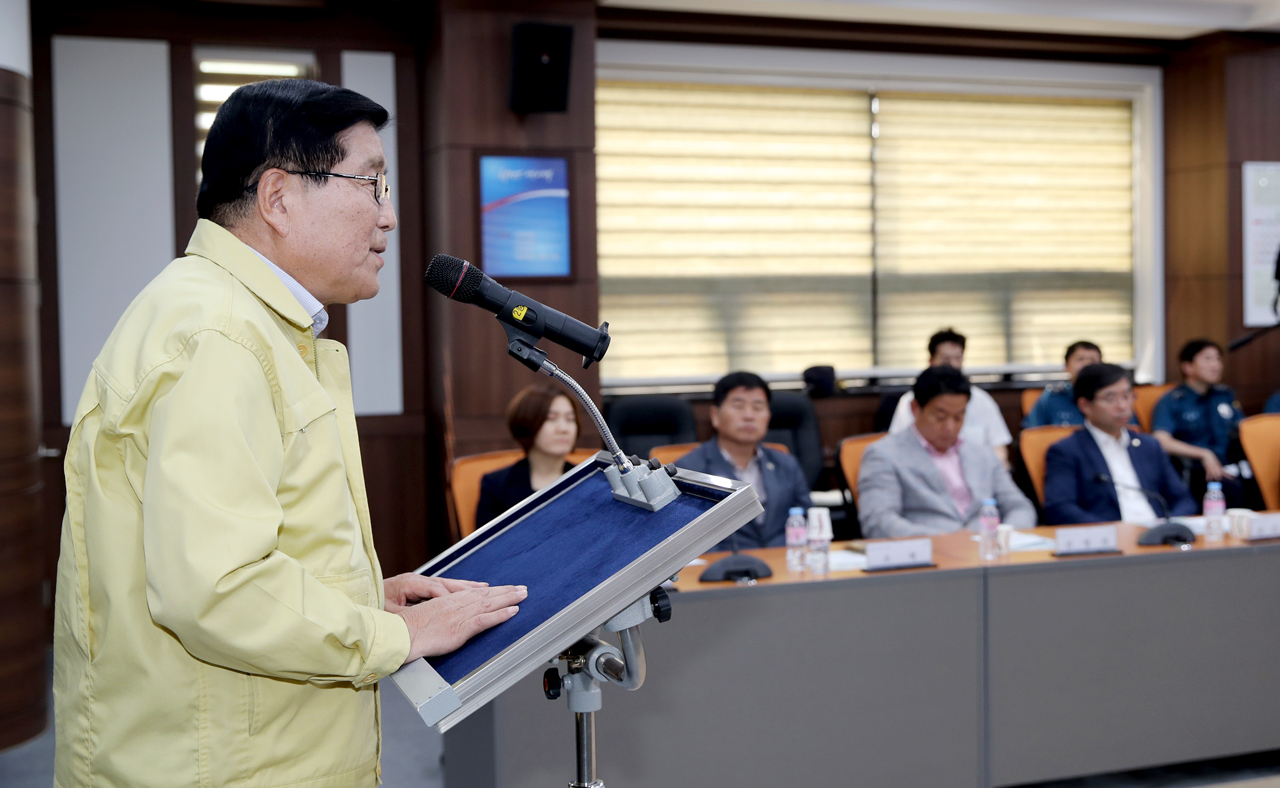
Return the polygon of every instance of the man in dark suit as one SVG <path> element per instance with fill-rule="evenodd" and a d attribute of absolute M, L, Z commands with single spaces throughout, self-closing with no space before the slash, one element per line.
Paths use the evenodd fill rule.
<path fill-rule="evenodd" d="M 721 550 L 785 546 L 785 522 L 791 507 L 809 508 L 810 504 L 809 490 L 802 468 L 792 455 L 763 446 L 762 442 L 771 418 L 769 404 L 771 396 L 767 383 L 757 375 L 749 372 L 734 372 L 720 379 L 715 386 L 711 420 L 717 435 L 675 463 L 679 468 L 744 481 L 753 485 L 764 507 L 762 515 L 736 532 L 736 546 L 734 536 L 723 541 L 714 549 Z"/>
<path fill-rule="evenodd" d="M 1194 515 L 1198 508 L 1173 468 L 1169 458 L 1154 437 L 1131 433 L 1125 428 L 1132 417 L 1134 397 L 1127 371 L 1114 364 L 1093 364 L 1079 371 L 1075 385 L 1076 403 L 1085 417 L 1084 428 L 1050 447 L 1046 460 L 1044 517 L 1050 525 L 1121 521 L 1150 525 L 1166 512 L 1158 497 L 1141 492 L 1138 488 L 1154 491 L 1166 500 L 1170 515 Z"/>

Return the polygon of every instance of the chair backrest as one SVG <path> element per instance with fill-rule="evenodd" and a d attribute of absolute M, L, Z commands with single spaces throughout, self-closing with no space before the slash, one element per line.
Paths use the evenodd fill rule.
<path fill-rule="evenodd" d="M 878 432 L 886 432 L 890 427 L 898 405 L 900 401 L 907 391 L 883 394 L 873 418 L 873 431 Z"/>
<path fill-rule="evenodd" d="M 1080 427 L 1051 425 L 1025 429 L 1021 430 L 1019 437 L 1019 446 L 1023 461 L 1038 498 L 1043 505 L 1047 452 L 1053 444 L 1069 436 Z"/>
<path fill-rule="evenodd" d="M 654 446 L 693 442 L 697 440 L 697 422 L 691 405 L 686 400 L 670 395 L 638 395 L 618 398 L 611 403 L 606 416 L 608 426 L 626 455 L 648 456 Z"/>
<path fill-rule="evenodd" d="M 1044 388 L 1029 388 L 1023 390 L 1021 396 L 1021 410 L 1024 417 L 1029 414 L 1044 392 Z"/>
<path fill-rule="evenodd" d="M 1134 386 L 1134 393 L 1135 397 L 1134 406 L 1135 414 L 1143 431 L 1150 433 L 1153 413 L 1158 402 L 1163 395 L 1178 385 L 1171 383 L 1160 385 L 1152 385 L 1146 384 Z"/>
<path fill-rule="evenodd" d="M 800 464 L 810 489 L 816 484 L 823 467 L 823 450 L 820 430 L 815 408 L 809 397 L 803 394 L 787 391 L 774 391 L 772 395 L 770 405 L 772 417 L 765 438 L 766 442 L 783 444 Z"/>
<path fill-rule="evenodd" d="M 837 460 L 843 476 L 853 496 L 855 504 L 858 499 L 857 480 L 862 457 L 867 447 L 887 434 L 886 432 L 877 432 L 857 436 L 847 437 L 840 441 L 837 454 Z"/>
<path fill-rule="evenodd" d="M 479 501 L 481 479 L 488 473 L 510 466 L 525 457 L 522 449 L 511 449 L 455 458 L 451 468 L 450 485 L 458 538 L 465 537 L 475 530 L 477 506 Z M 597 453 L 598 449 L 576 449 L 565 458 L 568 463 L 576 465 Z"/>
<path fill-rule="evenodd" d="M 702 444 L 694 442 L 690 443 L 673 444 L 653 447 L 650 451 L 649 458 L 657 458 L 664 466 L 677 461 Z M 765 442 L 765 446 L 784 453 L 791 453 L 785 445 Z"/>
<path fill-rule="evenodd" d="M 1262 414 L 1242 419 L 1239 429 L 1240 441 L 1261 491 L 1265 505 L 1268 510 L 1280 509 L 1280 414 Z"/>
<path fill-rule="evenodd" d="M 700 444 L 696 442 L 684 443 L 663 445 L 653 447 L 648 454 L 649 458 L 656 458 L 664 465 L 672 463 L 678 460 L 699 446 Z"/>

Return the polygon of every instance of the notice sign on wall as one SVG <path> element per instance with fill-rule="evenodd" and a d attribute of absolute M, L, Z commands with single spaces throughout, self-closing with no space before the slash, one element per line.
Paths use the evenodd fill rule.
<path fill-rule="evenodd" d="M 569 198 L 567 160 L 559 157 L 480 156 L 480 186 L 482 249 L 481 267 L 491 277 L 565 277 L 570 275 Z"/>
<path fill-rule="evenodd" d="M 1243 207 L 1243 270 L 1244 326 L 1249 327 L 1266 327 L 1280 322 L 1277 281 L 1280 277 L 1280 162 L 1245 162 L 1242 171 Z"/>

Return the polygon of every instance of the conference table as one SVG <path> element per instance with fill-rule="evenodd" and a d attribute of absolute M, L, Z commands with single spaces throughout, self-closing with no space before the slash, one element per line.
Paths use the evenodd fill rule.
<path fill-rule="evenodd" d="M 648 666 L 647 683 L 634 693 L 607 686 L 597 721 L 599 777 L 613 788 L 666 788 L 689 785 L 776 786 L 799 783 L 827 786 L 1004 786 L 1280 749 L 1280 542 L 1198 541 L 1186 548 L 1137 546 L 1140 527 L 1118 524 L 1120 554 L 1055 558 L 1049 551 L 1015 552 L 989 563 L 980 561 L 970 532 L 933 537 L 934 567 L 880 572 L 845 571 L 821 579 L 787 572 L 783 548 L 749 551 L 768 562 L 775 575 L 752 585 L 698 582 L 699 566 L 685 569 L 674 586 L 672 620 L 643 626 Z M 520 788 L 568 783 L 574 772 L 574 721 L 563 700 L 547 701 L 538 674 L 523 680 L 445 736 L 445 771 L 448 788 Z M 1034 530 L 1052 539 L 1055 527 Z"/>

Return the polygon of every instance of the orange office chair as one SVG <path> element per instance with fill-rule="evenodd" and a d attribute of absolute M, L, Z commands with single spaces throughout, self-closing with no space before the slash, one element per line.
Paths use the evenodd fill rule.
<path fill-rule="evenodd" d="M 479 499 L 481 479 L 486 474 L 514 464 L 525 456 L 522 449 L 511 449 L 455 458 L 451 468 L 450 483 L 458 539 L 473 533 L 476 527 L 475 517 Z M 573 465 L 577 465 L 598 452 L 594 449 L 576 449 L 567 456 L 566 461 Z"/>
<path fill-rule="evenodd" d="M 1240 440 L 1261 491 L 1265 505 L 1268 510 L 1280 510 L 1280 414 L 1262 414 L 1243 419 L 1240 424 Z"/>
<path fill-rule="evenodd" d="M 1142 385 L 1134 386 L 1134 393 L 1135 397 L 1134 410 L 1142 430 L 1146 432 L 1151 432 L 1151 426 L 1154 409 L 1162 396 L 1178 385 L 1170 383 L 1161 385 Z"/>
<path fill-rule="evenodd" d="M 1053 444 L 1069 436 L 1080 427 L 1056 426 L 1051 425 L 1025 429 L 1020 432 L 1019 445 L 1022 458 L 1039 500 L 1043 505 L 1047 452 Z"/>
<path fill-rule="evenodd" d="M 656 458 L 664 465 L 676 462 L 702 444 L 696 443 L 689 443 L 671 444 L 652 447 L 649 453 L 649 458 Z M 789 449 L 783 444 L 767 442 L 764 446 L 786 454 L 790 454 Z"/>
<path fill-rule="evenodd" d="M 1044 392 L 1045 388 L 1029 388 L 1023 390 L 1021 396 L 1021 408 L 1022 414 L 1025 418 L 1031 411 Z"/>
<path fill-rule="evenodd" d="M 878 432 L 843 438 L 838 445 L 837 461 L 847 485 L 852 493 L 855 504 L 858 499 L 858 492 L 857 483 L 861 459 L 867 447 L 872 443 L 884 437 L 888 433 Z"/>
<path fill-rule="evenodd" d="M 700 445 L 697 441 L 690 443 L 684 443 L 655 446 L 649 451 L 649 458 L 656 458 L 664 465 L 674 462 L 687 454 Z"/>

